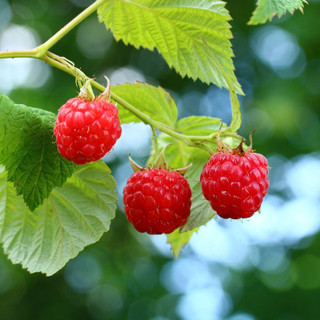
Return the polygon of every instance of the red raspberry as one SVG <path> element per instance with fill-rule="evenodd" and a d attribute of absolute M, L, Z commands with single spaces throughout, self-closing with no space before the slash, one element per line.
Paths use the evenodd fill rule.
<path fill-rule="evenodd" d="M 103 100 L 86 101 L 78 97 L 67 101 L 59 110 L 55 125 L 54 132 L 59 153 L 67 159 L 77 164 L 84 164 L 88 162 L 99 160 L 112 148 L 121 134 L 121 128 L 117 109 L 114 105 Z"/>
<path fill-rule="evenodd" d="M 211 206 L 221 218 L 230 218 L 235 219 L 251 217 L 255 212 L 259 210 L 264 196 L 266 195 L 269 184 L 268 175 L 268 163 L 266 159 L 263 155 L 256 153 L 244 153 L 241 155 L 224 152 L 220 152 L 213 155 L 205 165 L 201 174 L 200 181 L 204 197 L 210 201 Z"/>
<path fill-rule="evenodd" d="M 124 189 L 123 196 L 125 207 L 125 212 L 130 223 L 132 223 L 136 230 L 140 232 L 145 232 L 152 234 L 170 233 L 179 227 L 185 224 L 190 214 L 191 200 L 191 190 L 186 178 L 177 172 L 173 171 L 168 171 L 161 169 L 151 169 L 149 170 L 136 172 L 128 179 L 126 187 Z"/>

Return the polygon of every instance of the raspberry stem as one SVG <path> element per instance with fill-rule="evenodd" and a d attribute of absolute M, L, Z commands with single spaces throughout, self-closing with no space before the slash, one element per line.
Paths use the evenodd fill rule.
<path fill-rule="evenodd" d="M 49 49 L 53 46 L 62 38 L 76 26 L 80 23 L 99 8 L 103 3 L 107 1 L 108 0 L 98 0 L 85 9 L 78 15 L 68 23 L 55 34 L 51 37 L 44 43 L 37 48 L 36 48 L 38 56 L 39 57 L 43 56 Z"/>
<path fill-rule="evenodd" d="M 108 0 L 98 0 L 85 9 L 78 15 L 63 27 L 56 33 L 45 42 L 39 46 L 35 48 L 28 50 L 6 51 L 0 52 L 0 58 L 12 58 L 25 57 L 41 59 L 45 56 L 49 49 L 53 46 L 60 40 L 75 27 L 90 15 L 98 9 L 101 5 Z"/>
<path fill-rule="evenodd" d="M 112 92 L 111 93 L 111 98 L 115 101 L 119 103 L 125 108 L 140 119 L 146 124 L 161 131 L 178 140 L 179 140 L 192 147 L 203 149 L 209 152 L 213 148 L 207 143 L 215 143 L 218 135 L 226 137 L 232 137 L 241 140 L 241 138 L 237 133 L 233 132 L 228 128 L 219 132 L 213 132 L 212 134 L 205 136 L 195 136 L 182 134 L 162 123 L 154 120 L 149 116 L 136 108 L 123 98 Z M 49 51 L 41 57 L 31 56 L 29 51 L 24 55 L 20 55 L 21 51 L 16 56 L 13 52 L 10 57 L 31 57 L 39 59 L 62 71 L 63 71 L 75 77 L 77 81 L 85 83 L 86 81 L 90 80 L 91 86 L 101 92 L 105 92 L 105 87 L 96 81 L 85 75 L 81 70 L 74 66 L 73 62 L 64 57 L 59 56 Z M 0 53 L 0 59 L 1 57 L 1 51 Z"/>
<path fill-rule="evenodd" d="M 29 50 L 8 51 L 0 52 L 0 59 L 5 58 L 33 58 L 41 60 L 60 70 L 65 72 L 75 77 L 78 85 L 90 81 L 92 86 L 101 92 L 105 92 L 105 87 L 99 83 L 88 77 L 79 69 L 75 67 L 73 62 L 64 57 L 59 56 L 49 51 L 48 50 L 67 34 L 71 30 L 100 7 L 106 0 L 97 0 L 83 11 L 40 46 Z M 239 104 L 232 81 L 226 76 L 229 87 L 232 105 L 234 113 L 232 122 L 229 128 L 219 132 L 215 132 L 206 136 L 199 136 L 185 135 L 180 133 L 174 129 L 160 122 L 153 120 L 152 118 L 135 107 L 121 97 L 111 92 L 111 98 L 115 101 L 119 103 L 146 124 L 150 125 L 153 130 L 157 129 L 180 141 L 192 147 L 203 149 L 209 152 L 212 150 L 211 144 L 216 142 L 218 135 L 232 137 L 241 140 L 241 138 L 236 132 L 240 125 L 241 121 L 238 114 Z"/>
<path fill-rule="evenodd" d="M 152 138 L 153 142 L 156 155 L 157 157 L 159 153 L 159 148 L 158 143 L 156 131 L 154 127 L 152 126 L 151 125 L 152 133 Z"/>

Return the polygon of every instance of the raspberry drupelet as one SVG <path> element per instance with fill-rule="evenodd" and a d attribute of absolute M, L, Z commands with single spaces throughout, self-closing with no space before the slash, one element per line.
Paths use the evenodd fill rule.
<path fill-rule="evenodd" d="M 67 159 L 77 164 L 84 164 L 88 162 L 99 160 L 112 148 L 121 135 L 121 128 L 118 116 L 118 110 L 115 105 L 103 100 L 86 101 L 80 97 L 76 97 L 68 100 L 59 110 L 54 130 L 54 134 L 56 137 L 56 142 L 59 153 Z"/>

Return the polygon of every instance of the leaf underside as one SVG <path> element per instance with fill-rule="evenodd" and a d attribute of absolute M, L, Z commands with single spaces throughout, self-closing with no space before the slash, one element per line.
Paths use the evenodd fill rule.
<path fill-rule="evenodd" d="M 182 0 L 109 0 L 97 10 L 100 22 L 104 22 L 106 28 L 111 30 L 116 40 L 122 40 L 126 45 L 130 44 L 138 49 L 142 47 L 153 51 L 155 48 L 161 54 L 170 67 L 174 68 L 182 77 L 187 76 L 194 80 L 198 79 L 207 84 L 213 83 L 220 87 L 230 88 L 225 77 L 230 78 L 237 89 L 237 93 L 242 93 L 241 88 L 234 74 L 233 53 L 230 40 L 232 36 L 229 22 L 231 18 L 225 6 L 225 2 L 216 0 Z"/>
<path fill-rule="evenodd" d="M 258 0 L 257 7 L 254 11 L 252 16 L 248 24 L 253 25 L 262 24 L 271 19 L 276 15 L 280 18 L 283 15 L 289 11 L 292 15 L 295 10 L 299 9 L 302 13 L 304 5 L 308 1 L 302 0 Z"/>
<path fill-rule="evenodd" d="M 70 177 L 62 187 L 55 188 L 48 199 L 32 213 L 26 205 L 21 196 L 17 196 L 12 183 L 7 181 L 7 174 L 4 167 L 0 167 L 0 238 L 5 252 L 13 263 L 19 263 L 30 272 L 42 272 L 49 276 L 55 273 L 65 265 L 70 259 L 75 257 L 84 247 L 99 240 L 103 233 L 109 229 L 110 223 L 115 214 L 117 197 L 115 191 L 115 182 L 108 167 L 101 161 L 82 166 Z"/>
<path fill-rule="evenodd" d="M 198 231 L 196 230 L 194 230 L 182 233 L 179 232 L 179 229 L 176 229 L 175 231 L 167 235 L 167 243 L 169 243 L 173 252 L 174 257 L 177 259 L 182 249 L 190 240 L 194 232 Z"/>

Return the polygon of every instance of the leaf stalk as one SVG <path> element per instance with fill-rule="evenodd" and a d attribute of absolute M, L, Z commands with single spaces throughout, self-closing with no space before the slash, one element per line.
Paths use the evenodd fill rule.
<path fill-rule="evenodd" d="M 6 51 L 0 52 L 0 59 L 7 58 L 33 58 L 41 60 L 60 70 L 69 74 L 75 77 L 78 85 L 90 80 L 91 86 L 104 93 L 105 87 L 96 81 L 90 78 L 78 68 L 76 68 L 73 62 L 64 57 L 59 56 L 48 50 L 52 47 L 76 26 L 100 7 L 100 6 L 108 0 L 97 0 L 83 11 L 40 46 L 29 50 Z M 216 142 L 218 131 L 206 136 L 197 136 L 187 135 L 180 133 L 174 128 L 169 127 L 162 123 L 154 120 L 148 115 L 136 108 L 126 100 L 111 91 L 111 98 L 133 114 L 146 124 L 150 125 L 154 130 L 157 129 L 182 142 L 189 146 L 206 150 L 207 151 L 211 148 L 207 145 Z M 230 80 L 226 77 L 229 87 L 231 99 L 233 107 L 234 113 L 237 119 L 233 119 L 230 127 L 220 132 L 220 136 L 228 136 L 242 140 L 235 132 L 238 128 L 241 120 L 237 118 L 239 107 L 238 100 L 236 96 L 235 89 Z"/>

